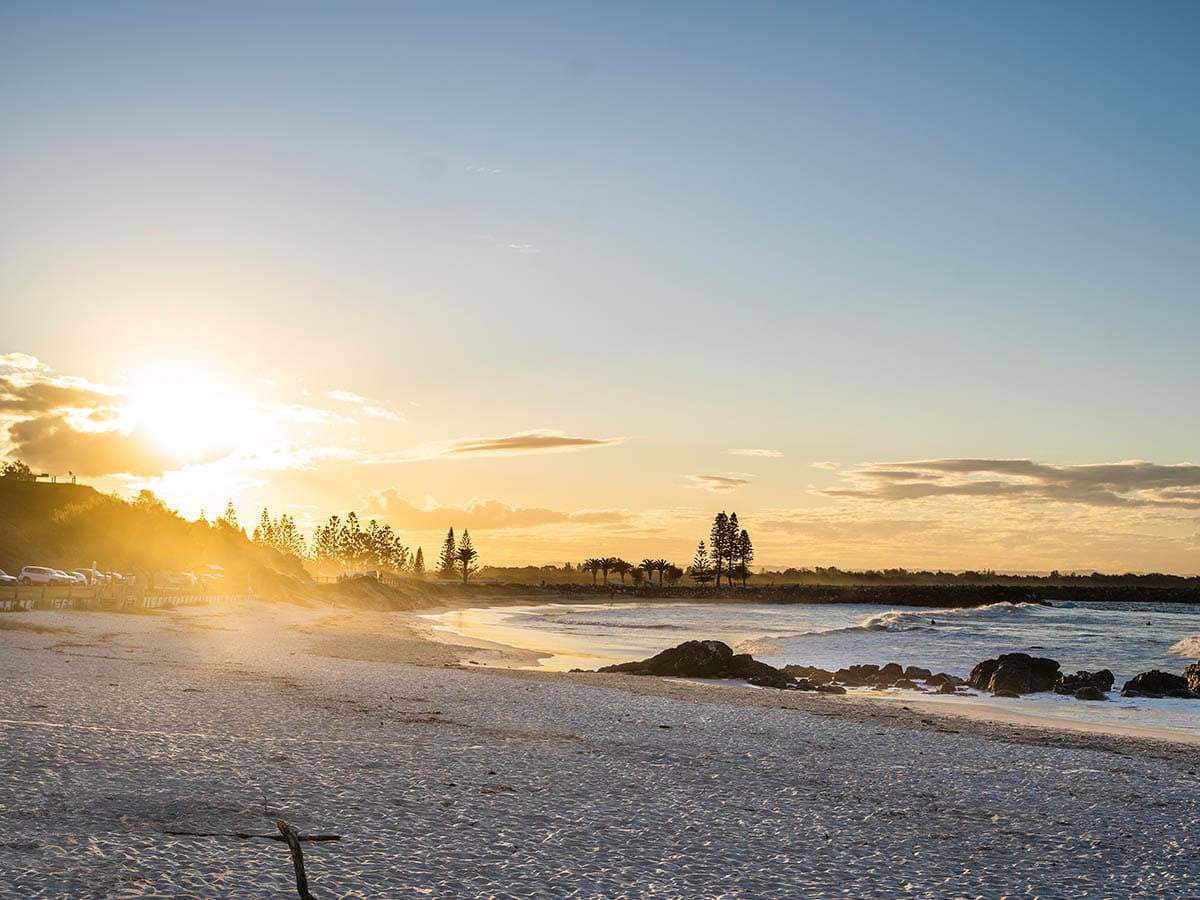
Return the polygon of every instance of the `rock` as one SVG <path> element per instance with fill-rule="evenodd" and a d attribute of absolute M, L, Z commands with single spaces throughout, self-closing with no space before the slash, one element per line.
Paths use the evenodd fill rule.
<path fill-rule="evenodd" d="M 1104 701 L 1108 699 L 1105 691 L 1094 685 L 1090 684 L 1081 687 L 1074 692 L 1074 698 L 1087 701 Z"/>
<path fill-rule="evenodd" d="M 926 678 L 925 683 L 929 685 L 938 686 L 948 684 L 954 686 L 959 686 L 964 683 L 963 679 L 957 677 L 946 673 L 937 673 Z"/>
<path fill-rule="evenodd" d="M 994 692 L 993 696 L 1007 698 L 1016 698 L 1021 695 L 1014 691 L 1003 688 Z"/>
<path fill-rule="evenodd" d="M 1152 670 L 1138 675 L 1126 682 L 1122 690 L 1122 696 L 1134 697 L 1141 696 L 1159 696 L 1168 695 L 1178 697 L 1191 697 L 1195 696 L 1189 689 L 1187 680 L 1182 676 L 1157 670 Z"/>
<path fill-rule="evenodd" d="M 904 677 L 904 668 L 900 665 L 896 663 L 888 663 L 880 669 L 872 680 L 876 684 L 889 685 Z"/>
<path fill-rule="evenodd" d="M 892 687 L 907 689 L 915 689 L 919 686 L 913 681 L 907 678 L 902 678 L 893 683 Z"/>
<path fill-rule="evenodd" d="M 937 693 L 942 694 L 955 694 L 957 691 L 956 687 L 952 684 L 946 683 L 941 683 L 938 688 Z"/>
<path fill-rule="evenodd" d="M 826 684 L 832 681 L 834 676 L 832 672 L 814 666 L 788 665 L 783 667 L 783 672 L 794 677 L 806 679 L 816 684 Z"/>
<path fill-rule="evenodd" d="M 1059 663 L 1051 659 L 1031 656 L 1025 653 L 1012 653 L 984 661 L 975 666 L 967 680 L 968 684 L 978 689 L 995 692 L 1002 689 L 1022 694 L 1051 690 L 1058 679 Z"/>
<path fill-rule="evenodd" d="M 910 666 L 905 669 L 904 674 L 904 678 L 914 681 L 923 681 L 928 679 L 933 674 L 930 670 L 920 667 Z"/>
<path fill-rule="evenodd" d="M 1109 670 L 1105 669 L 1097 672 L 1080 671 L 1073 674 L 1061 674 L 1054 686 L 1054 692 L 1061 694 L 1074 694 L 1083 687 L 1094 687 L 1102 692 L 1106 692 L 1112 689 L 1114 682 L 1114 674 Z"/>
<path fill-rule="evenodd" d="M 834 673 L 834 680 L 840 683 L 855 686 L 861 686 L 874 683 L 880 669 L 878 665 L 855 665 L 840 669 Z"/>
<path fill-rule="evenodd" d="M 735 654 L 730 646 L 720 641 L 708 640 L 704 641 L 689 641 L 644 660 L 601 667 L 598 672 L 641 675 L 744 679 L 758 686 L 786 689 L 800 689 L 798 680 L 774 667 L 753 659 L 749 654 Z"/>
<path fill-rule="evenodd" d="M 1184 671 L 1183 675 L 1187 683 L 1188 688 L 1194 692 L 1200 693 L 1200 660 L 1188 666 Z"/>
<path fill-rule="evenodd" d="M 847 694 L 846 688 L 836 684 L 830 683 L 826 683 L 824 684 L 818 684 L 815 689 L 819 692 L 833 694 Z"/>

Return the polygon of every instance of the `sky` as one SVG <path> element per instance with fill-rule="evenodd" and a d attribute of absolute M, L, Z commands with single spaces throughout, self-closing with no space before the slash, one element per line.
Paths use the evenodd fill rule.
<path fill-rule="evenodd" d="M 756 541 L 756 565 L 1200 572 L 1200 371 L 1195 348 L 1200 329 L 1199 6 L 1186 3 L 272 3 L 5 3 L 0 9 L 0 303 L 0 454 L 125 495 L 149 487 L 188 517 L 235 502 L 246 521 L 265 506 L 310 525 L 349 509 L 388 522 L 430 553 L 447 527 L 469 527 L 484 564 L 557 563 L 593 555 L 664 556 L 686 564 L 717 509 L 735 510 Z"/>

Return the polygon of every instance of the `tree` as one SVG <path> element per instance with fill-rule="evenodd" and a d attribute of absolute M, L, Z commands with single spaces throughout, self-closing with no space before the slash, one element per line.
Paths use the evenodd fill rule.
<path fill-rule="evenodd" d="M 668 562 L 662 574 L 664 581 L 672 586 L 677 583 L 684 574 L 684 570 L 673 564 Z"/>
<path fill-rule="evenodd" d="M 596 587 L 597 575 L 601 568 L 601 561 L 597 558 L 589 558 L 580 563 L 580 570 L 590 572 L 593 580 L 593 586 Z"/>
<path fill-rule="evenodd" d="M 27 464 L 18 459 L 14 459 L 5 463 L 0 470 L 0 477 L 22 482 L 32 482 L 36 481 L 36 476 Z"/>
<path fill-rule="evenodd" d="M 229 499 L 224 514 L 216 520 L 217 526 L 244 533 L 238 522 L 237 512 L 232 500 L 233 499 Z"/>
<path fill-rule="evenodd" d="M 608 581 L 609 572 L 615 568 L 618 561 L 615 557 L 604 557 L 597 561 L 606 585 Z"/>
<path fill-rule="evenodd" d="M 274 524 L 270 516 L 268 509 L 264 507 L 261 513 L 259 523 L 255 528 L 252 535 L 252 541 L 257 544 L 262 545 L 273 546 L 274 542 Z"/>
<path fill-rule="evenodd" d="M 729 519 L 725 511 L 721 511 L 714 519 L 710 532 L 710 547 L 714 567 L 716 586 L 720 587 L 724 561 L 730 555 L 729 536 Z"/>
<path fill-rule="evenodd" d="M 649 558 L 647 558 L 642 560 L 640 568 L 644 571 L 645 579 L 652 580 L 656 565 L 656 560 Z"/>
<path fill-rule="evenodd" d="M 425 566 L 422 546 L 418 546 L 412 566 L 412 574 L 418 577 L 423 577 L 425 574 Z"/>
<path fill-rule="evenodd" d="M 478 557 L 478 553 L 473 549 L 468 530 L 464 529 L 462 539 L 457 548 L 456 553 L 457 563 L 465 585 L 470 575 L 477 571 L 475 561 Z"/>
<path fill-rule="evenodd" d="M 687 573 L 696 583 L 704 586 L 713 580 L 713 570 L 711 560 L 704 541 L 700 540 L 696 553 Z"/>
<path fill-rule="evenodd" d="M 643 583 L 645 577 L 645 573 L 641 567 L 631 567 L 630 575 L 633 581 L 634 585 L 640 587 Z"/>
<path fill-rule="evenodd" d="M 626 584 L 626 578 L 633 570 L 635 566 L 621 558 L 617 558 L 614 563 L 613 569 L 621 578 L 622 584 Z"/>
<path fill-rule="evenodd" d="M 737 546 L 740 530 L 737 513 L 733 511 L 730 515 L 727 527 L 726 539 L 727 547 L 727 579 L 729 586 L 733 587 L 733 571 L 737 554 Z"/>
<path fill-rule="evenodd" d="M 747 579 L 750 575 L 749 567 L 754 558 L 753 544 L 747 531 L 743 528 L 739 535 L 736 546 L 736 555 L 738 562 L 738 573 L 741 579 L 743 588 L 745 588 Z"/>
<path fill-rule="evenodd" d="M 452 577 L 455 572 L 457 564 L 457 552 L 453 526 L 448 531 L 447 536 L 443 544 L 439 562 L 439 574 L 443 577 Z"/>
<path fill-rule="evenodd" d="M 659 577 L 659 584 L 662 585 L 666 582 L 664 581 L 666 569 L 671 565 L 666 559 L 660 558 L 653 561 L 654 567 L 658 571 Z"/>

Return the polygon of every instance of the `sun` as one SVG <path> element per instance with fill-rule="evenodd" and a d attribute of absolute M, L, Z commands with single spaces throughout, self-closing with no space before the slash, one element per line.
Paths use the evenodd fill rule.
<path fill-rule="evenodd" d="M 142 376 L 131 387 L 126 415 L 127 428 L 186 462 L 209 458 L 215 454 L 241 450 L 254 451 L 263 438 L 262 423 L 254 398 L 202 373 L 159 371 Z"/>

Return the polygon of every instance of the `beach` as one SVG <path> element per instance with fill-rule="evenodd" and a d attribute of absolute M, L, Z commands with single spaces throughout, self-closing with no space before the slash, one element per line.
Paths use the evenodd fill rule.
<path fill-rule="evenodd" d="M 1200 793 L 1196 743 L 1152 734 L 1097 733 L 916 702 L 778 692 L 673 680 L 529 670 L 537 655 L 439 633 L 421 615 L 246 602 L 138 613 L 37 611 L 0 619 L 0 722 L 5 762 L 0 781 L 0 897 L 295 897 L 288 849 L 274 840 L 173 835 L 168 832 L 269 833 L 281 817 L 305 833 L 339 833 L 341 842 L 304 845 L 315 897 L 810 897 L 1193 896 Z"/>

